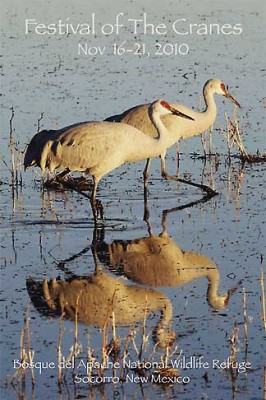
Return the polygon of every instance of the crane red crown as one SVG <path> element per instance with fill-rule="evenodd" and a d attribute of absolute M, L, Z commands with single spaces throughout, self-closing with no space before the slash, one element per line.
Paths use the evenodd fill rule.
<path fill-rule="evenodd" d="M 162 102 L 161 100 L 161 105 L 166 108 L 169 109 L 171 108 L 170 104 L 167 102 L 163 100 Z"/>
<path fill-rule="evenodd" d="M 226 87 L 225 87 L 224 83 L 220 83 L 222 84 L 220 85 L 222 90 L 225 92 L 226 91 Z"/>

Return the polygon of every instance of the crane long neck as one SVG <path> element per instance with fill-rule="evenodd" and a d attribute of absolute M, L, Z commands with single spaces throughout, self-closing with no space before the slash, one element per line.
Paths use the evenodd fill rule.
<path fill-rule="evenodd" d="M 218 291 L 219 284 L 220 280 L 220 276 L 219 272 L 216 267 L 210 269 L 207 278 L 209 282 L 207 293 L 207 298 L 208 302 L 212 307 L 217 309 L 217 304 L 219 308 L 223 308 L 224 302 L 224 296 L 219 296 Z"/>
<path fill-rule="evenodd" d="M 209 282 L 208 296 L 212 297 L 216 297 L 220 279 L 219 273 L 217 269 L 215 268 L 210 268 L 207 275 L 207 278 Z"/>
<path fill-rule="evenodd" d="M 204 88 L 203 94 L 206 108 L 205 107 L 204 113 L 207 114 L 212 115 L 214 120 L 216 118 L 217 110 L 216 104 L 214 98 L 214 92 L 210 90 L 207 89 L 209 88 Z"/>
<path fill-rule="evenodd" d="M 166 137 L 168 132 L 162 121 L 158 112 L 151 112 L 150 114 L 150 118 L 157 132 L 158 136 L 156 139 L 157 140 L 161 142 L 162 141 L 164 141 L 165 137 Z"/>
<path fill-rule="evenodd" d="M 125 161 L 128 162 L 135 162 L 140 161 L 146 158 L 151 158 L 159 156 L 165 152 L 166 150 L 172 143 L 170 143 L 168 131 L 161 120 L 160 116 L 160 112 L 153 109 L 149 109 L 149 117 L 157 132 L 157 138 L 151 137 L 142 133 L 142 135 L 135 135 L 135 134 L 131 136 L 132 142 L 132 146 L 128 148 L 128 152 Z"/>

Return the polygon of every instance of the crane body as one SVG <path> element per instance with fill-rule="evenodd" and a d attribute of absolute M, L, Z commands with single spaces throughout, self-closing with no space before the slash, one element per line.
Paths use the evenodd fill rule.
<path fill-rule="evenodd" d="M 188 119 L 192 118 L 174 109 L 166 102 L 162 100 L 157 100 L 149 106 L 149 115 L 154 126 L 157 132 L 157 138 L 151 138 L 136 128 L 126 124 L 114 124 L 110 122 L 86 122 L 72 125 L 68 127 L 57 130 L 39 132 L 32 139 L 27 149 L 24 160 L 25 169 L 30 166 L 39 166 L 42 170 L 49 169 L 51 172 L 57 169 L 82 172 L 92 176 L 94 180 L 94 185 L 91 200 L 95 218 L 95 205 L 97 185 L 102 177 L 111 171 L 127 162 L 137 162 L 147 158 L 159 156 L 169 145 L 169 135 L 161 120 L 161 115 L 172 113 Z"/>
<path fill-rule="evenodd" d="M 217 107 L 214 98 L 214 94 L 223 95 L 239 107 L 239 104 L 227 90 L 223 82 L 218 79 L 211 79 L 205 83 L 203 90 L 203 95 L 205 102 L 205 110 L 202 112 L 197 112 L 181 104 L 174 103 L 170 103 L 171 107 L 175 108 L 183 113 L 191 116 L 194 120 L 181 119 L 169 114 L 162 116 L 162 122 L 170 134 L 169 137 L 169 144 L 160 155 L 161 159 L 161 170 L 162 176 L 166 179 L 172 179 L 176 178 L 171 176 L 166 172 L 165 158 L 166 150 L 181 139 L 187 139 L 203 133 L 214 124 L 217 114 Z M 148 116 L 149 104 L 143 104 L 127 110 L 121 114 L 112 116 L 106 119 L 105 121 L 125 123 L 135 127 L 139 129 L 147 135 L 152 137 L 156 137 L 156 131 Z M 150 166 L 150 157 L 147 161 L 146 167 L 144 171 L 144 176 L 147 180 Z"/>

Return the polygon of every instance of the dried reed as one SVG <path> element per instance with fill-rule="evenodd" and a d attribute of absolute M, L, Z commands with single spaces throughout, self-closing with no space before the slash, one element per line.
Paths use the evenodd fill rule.
<path fill-rule="evenodd" d="M 10 130 L 9 137 L 10 159 L 11 157 L 11 180 L 13 186 L 15 182 L 15 148 L 14 143 L 13 126 L 14 110 L 13 106 L 10 110 L 11 110 L 11 117 L 9 123 Z"/>
<path fill-rule="evenodd" d="M 231 346 L 230 348 L 231 352 L 230 357 L 231 365 L 235 364 L 236 364 L 236 354 L 238 351 L 236 344 L 239 340 L 238 334 L 239 332 L 239 330 L 236 322 L 235 321 L 234 325 L 230 339 Z M 234 372 L 234 369 L 230 366 L 231 373 L 232 372 Z"/>
<path fill-rule="evenodd" d="M 75 326 L 74 331 L 74 335 L 73 358 L 74 362 L 73 361 L 73 365 L 74 363 L 72 372 L 73 379 L 76 375 L 76 359 L 78 355 L 80 352 L 80 346 L 78 342 L 78 325 L 79 301 L 82 290 L 78 295 L 76 300 L 75 315 L 75 321 L 74 319 Z"/>
<path fill-rule="evenodd" d="M 39 132 L 41 128 L 41 122 L 44 116 L 44 115 L 43 111 L 38 119 L 37 124 L 37 132 Z"/>
<path fill-rule="evenodd" d="M 23 151 L 19 150 L 15 145 L 14 137 L 13 120 L 15 115 L 14 113 L 14 109 L 13 107 L 9 110 L 11 110 L 11 117 L 9 123 L 9 146 L 10 152 L 11 168 L 9 168 L 9 169 L 11 173 L 11 183 L 12 187 L 15 187 L 22 186 L 22 175 L 20 170 L 20 166 L 22 162 Z"/>
<path fill-rule="evenodd" d="M 92 371 L 92 364 L 95 360 L 94 355 L 93 357 L 93 352 L 90 346 L 90 341 L 89 332 L 87 335 L 87 362 L 89 363 L 89 367 L 87 367 L 87 376 L 89 380 L 91 379 Z"/>
<path fill-rule="evenodd" d="M 144 314 L 143 318 L 142 331 L 142 339 L 139 351 L 139 353 L 138 357 L 140 361 L 142 359 L 142 355 L 144 350 L 144 346 L 146 345 L 148 340 L 148 336 L 146 334 L 146 327 L 148 306 L 148 301 L 147 296 L 146 294 L 145 305 Z"/>
<path fill-rule="evenodd" d="M 30 335 L 30 326 L 29 309 L 27 309 L 24 320 L 24 326 L 21 331 L 20 342 L 20 365 L 13 375 L 11 380 L 11 384 L 15 387 L 20 380 L 22 384 L 22 388 L 25 388 L 26 382 L 26 373 L 27 369 L 24 366 L 25 362 L 27 362 L 31 365 L 33 364 L 34 356 L 34 350 L 31 350 Z M 35 379 L 34 368 L 29 368 L 31 372 L 31 380 L 32 388 L 34 388 L 35 383 Z"/>
<path fill-rule="evenodd" d="M 63 322 L 64 312 L 63 310 L 59 319 L 59 331 L 58 342 L 57 351 L 58 369 L 58 382 L 59 392 L 63 391 L 62 390 L 63 376 L 61 365 L 62 366 L 63 355 L 62 354 L 62 347 L 63 329 Z"/>
<path fill-rule="evenodd" d="M 32 366 L 33 362 L 34 356 L 34 350 L 31 350 L 31 343 L 30 336 L 31 338 L 30 331 L 30 325 L 29 320 L 30 322 L 29 311 L 29 307 L 26 312 L 25 322 L 25 326 L 27 338 L 27 351 L 29 362 Z M 31 380 L 33 387 L 35 384 L 35 379 L 34 368 L 32 368 L 30 369 L 31 373 Z"/>
<path fill-rule="evenodd" d="M 248 323 L 247 310 L 247 306 L 246 297 L 247 299 L 245 288 L 243 288 L 243 307 L 244 325 L 244 338 L 246 346 L 247 346 L 248 342 Z"/>
<path fill-rule="evenodd" d="M 248 160 L 249 156 L 245 148 L 242 137 L 239 127 L 239 121 L 237 117 L 235 111 L 234 117 L 234 121 L 230 120 L 226 113 L 225 114 L 226 124 L 227 128 L 225 133 L 225 137 L 228 149 L 228 153 L 229 161 L 231 158 L 231 152 L 234 145 L 239 150 L 240 154 L 243 159 Z"/>

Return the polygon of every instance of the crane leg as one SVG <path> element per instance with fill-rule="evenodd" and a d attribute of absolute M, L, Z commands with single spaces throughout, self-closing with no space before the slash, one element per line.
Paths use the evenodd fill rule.
<path fill-rule="evenodd" d="M 143 220 L 148 223 L 150 214 L 149 212 L 148 201 L 148 189 L 147 185 L 144 184 L 144 211 Z"/>
<path fill-rule="evenodd" d="M 56 178 L 62 178 L 69 174 L 71 172 L 69 168 L 66 168 L 65 170 L 60 173 L 56 175 Z"/>
<path fill-rule="evenodd" d="M 96 179 L 94 176 L 93 179 L 93 189 L 92 194 L 90 200 L 93 214 L 94 222 L 96 225 L 97 223 L 98 214 L 100 214 L 100 218 L 103 219 L 104 219 L 104 214 L 103 207 L 100 201 L 97 201 L 96 196 L 97 189 L 99 181 L 99 179 Z"/>
<path fill-rule="evenodd" d="M 176 148 L 177 160 L 177 173 L 178 175 L 180 164 L 180 145 L 179 140 L 176 144 Z"/>
<path fill-rule="evenodd" d="M 91 200 L 91 204 L 94 220 L 95 225 L 97 222 L 97 213 L 96 198 L 96 194 L 98 183 L 95 178 L 94 176 L 93 178 L 93 190 L 92 192 L 90 202 Z"/>
<path fill-rule="evenodd" d="M 163 178 L 163 179 L 168 180 L 178 180 L 178 178 L 173 176 L 171 176 L 167 173 L 166 169 L 165 156 L 164 158 L 161 154 L 161 174 Z"/>
<path fill-rule="evenodd" d="M 149 211 L 147 203 L 148 197 L 148 181 L 150 166 L 151 160 L 152 159 L 148 158 L 146 163 L 145 168 L 143 172 L 144 184 L 144 213 L 143 220 L 147 222 L 149 219 Z"/>
<path fill-rule="evenodd" d="M 152 159 L 148 158 L 146 163 L 145 168 L 143 172 L 144 182 L 144 188 L 147 189 L 148 187 L 148 182 L 149 172 L 150 168 L 151 160 Z"/>
<path fill-rule="evenodd" d="M 144 213 L 143 220 L 146 222 L 148 230 L 150 236 L 154 236 L 154 234 L 150 221 L 150 216 L 148 203 L 147 190 L 144 189 Z"/>

